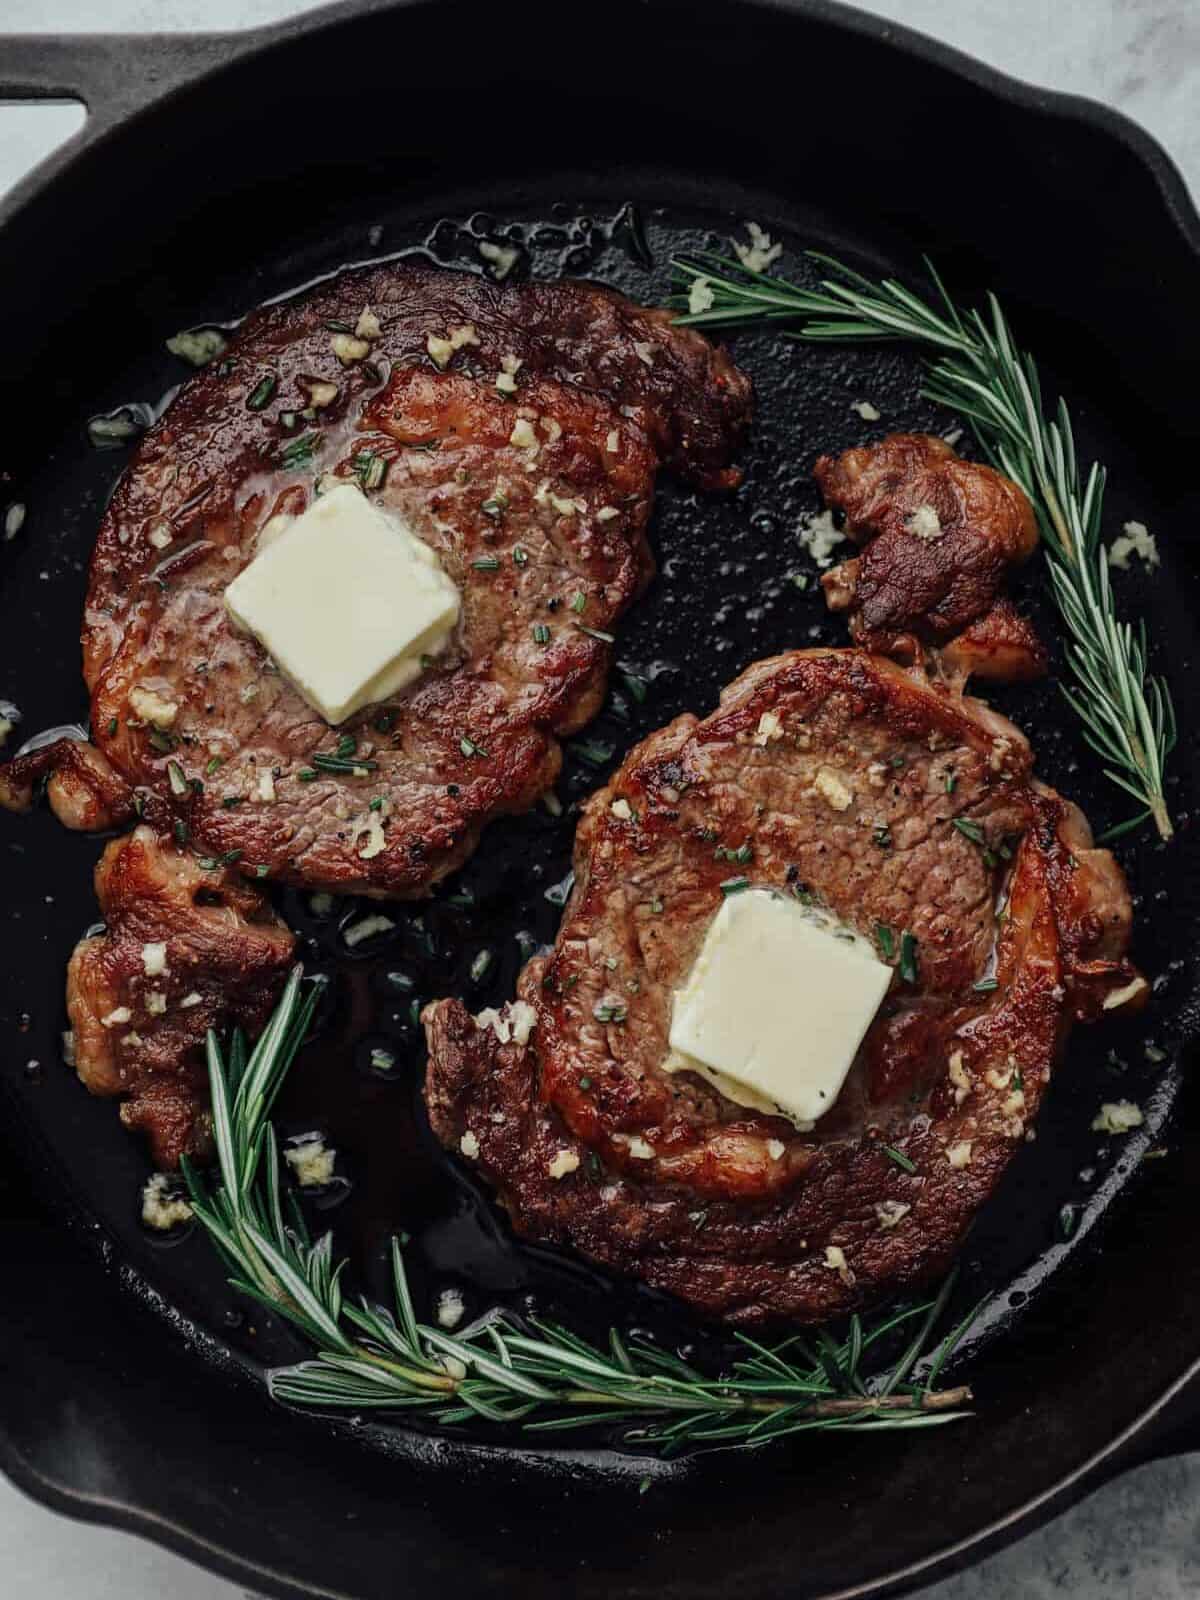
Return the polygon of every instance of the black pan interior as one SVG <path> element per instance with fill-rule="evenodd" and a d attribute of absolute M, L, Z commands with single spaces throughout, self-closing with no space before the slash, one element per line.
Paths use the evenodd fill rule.
<path fill-rule="evenodd" d="M 224 321 L 345 264 L 415 253 L 478 272 L 481 236 L 519 244 L 519 273 L 589 275 L 652 303 L 668 293 L 672 252 L 727 246 L 752 217 L 788 245 L 777 271 L 810 277 L 806 247 L 847 254 L 864 270 L 914 274 L 926 247 L 968 295 L 995 284 L 1044 364 L 1045 385 L 1070 397 L 1081 451 L 1110 467 L 1109 535 L 1134 516 L 1159 534 L 1163 569 L 1116 575 L 1126 614 L 1146 617 L 1155 664 L 1171 676 L 1184 730 L 1169 793 L 1180 835 L 1165 848 L 1143 830 L 1117 845 L 1138 899 L 1137 959 L 1155 980 L 1155 1003 L 1144 1021 L 1078 1033 L 1037 1128 L 970 1238 L 960 1299 L 994 1295 L 964 1355 L 982 1399 L 979 1422 L 915 1442 L 881 1435 L 870 1447 L 831 1437 L 773 1453 L 758 1464 L 775 1486 L 766 1505 L 754 1473 L 721 1458 L 663 1469 L 595 1443 L 543 1450 L 489 1433 L 434 1450 L 403 1428 L 340 1423 L 370 1451 L 483 1474 L 491 1451 L 600 1495 L 609 1479 L 655 1477 L 669 1523 L 703 1545 L 701 1507 L 721 1500 L 744 1531 L 731 1558 L 747 1576 L 757 1564 L 747 1530 L 795 1519 L 823 1530 L 817 1589 L 854 1550 L 853 1531 L 829 1532 L 827 1510 L 860 1494 L 888 1521 L 896 1566 L 947 1539 L 904 1515 L 950 1473 L 963 1485 L 956 1516 L 987 1521 L 985 1466 L 1028 1449 L 1028 1406 L 1039 1406 L 1046 1454 L 1079 1461 L 1131 1419 L 1191 1352 L 1182 1336 L 1090 1417 L 1076 1392 L 1080 1364 L 1107 1368 L 1133 1349 L 1137 1333 L 1114 1281 L 1137 1283 L 1191 1180 L 1175 1157 L 1172 1115 L 1195 1022 L 1197 849 L 1189 821 L 1198 781 L 1186 690 L 1196 652 L 1195 494 L 1180 408 L 1189 402 L 1177 347 L 1165 353 L 1153 388 L 1144 345 L 1108 315 L 1104 279 L 1119 269 L 1107 254 L 1087 281 L 1061 232 L 1045 274 L 1031 276 L 1020 227 L 999 201 L 983 226 L 974 200 L 931 212 L 859 157 L 810 168 L 725 114 L 715 129 L 671 86 L 672 164 L 645 160 L 646 134 L 660 115 L 643 85 L 617 105 L 598 62 L 572 64 L 570 128 L 486 148 L 459 128 L 434 141 L 430 84 L 409 74 L 389 103 L 356 108 L 373 137 L 356 150 L 339 118 L 351 105 L 341 89 L 323 102 L 321 134 L 286 147 L 315 68 L 297 45 L 263 82 L 272 84 L 269 115 L 228 84 L 215 151 L 128 136 L 122 248 L 106 245 L 95 188 L 81 179 L 73 227 L 90 241 L 95 268 L 87 293 L 68 293 L 57 255 L 48 272 L 38 359 L 26 362 L 9 443 L 7 494 L 29 506 L 25 528 L 1 552 L 0 692 L 21 708 L 20 737 L 86 717 L 76 642 L 85 568 L 97 520 L 125 457 L 88 448 L 86 419 L 126 404 L 157 410 L 185 373 L 162 344 L 181 325 Z M 476 858 L 424 907 L 394 910 L 395 930 L 350 954 L 341 935 L 356 907 L 317 912 L 306 895 L 279 897 L 312 966 L 333 978 L 318 1037 L 297 1066 L 278 1121 L 284 1135 L 320 1127 L 339 1151 L 339 1181 L 319 1205 L 366 1287 L 381 1292 L 386 1237 L 404 1230 L 419 1304 L 457 1287 L 471 1314 L 493 1303 L 544 1310 L 591 1332 L 616 1319 L 676 1344 L 709 1345 L 712 1336 L 657 1295 L 609 1280 L 581 1262 L 514 1243 L 484 1193 L 433 1147 L 419 1104 L 423 1054 L 414 1008 L 437 994 L 465 993 L 475 1009 L 507 997 L 524 954 L 553 938 L 570 857 L 574 807 L 638 738 L 685 709 L 704 711 L 748 662 L 783 649 L 845 638 L 826 610 L 797 530 L 819 503 L 809 474 L 814 457 L 895 428 L 950 429 L 956 420 L 920 401 L 918 360 L 894 347 L 810 348 L 770 332 L 736 335 L 734 351 L 755 377 L 758 409 L 740 493 L 724 501 L 663 484 L 652 532 L 660 576 L 621 628 L 612 693 L 599 720 L 568 750 L 559 820 L 542 809 L 492 828 Z M 148 1166 L 107 1105 L 88 1099 L 60 1058 L 62 969 L 72 944 L 96 916 L 89 874 L 102 842 L 64 834 L 47 814 L 3 818 L 5 959 L 0 985 L 4 1101 L 12 1144 L 71 1219 L 83 1222 L 131 1288 L 234 1381 L 302 1352 L 287 1332 L 237 1303 L 197 1234 L 163 1243 L 141 1229 L 136 1206 Z M 1102 778 L 1053 682 L 993 697 L 1035 739 L 1042 775 L 1081 803 L 1101 831 L 1131 809 Z M 1100 1102 L 1135 1099 L 1148 1121 L 1126 1140 L 1101 1140 L 1089 1127 Z M 1049 638 L 1057 631 L 1035 566 L 1021 592 Z M 508 52 L 502 99 L 529 106 L 533 85 Z M 460 108 L 487 86 L 466 63 L 453 90 Z M 1005 1508 L 1034 1486 L 1011 1466 L 998 1492 Z M 275 153 L 233 159 L 241 138 L 275 136 Z M 776 1480 L 805 1473 L 805 1506 L 789 1505 Z M 830 92 L 795 63 L 796 79 L 819 106 Z M 341 51 L 370 50 L 366 27 L 340 37 Z M 966 158 L 952 143 L 937 154 L 952 176 Z M 386 123 L 401 101 L 411 150 Z M 376 1045 L 396 1058 L 387 1074 L 370 1065 Z M 648 684 L 643 703 L 621 681 L 627 672 Z M 867 425 L 851 407 L 865 399 L 882 420 Z M 687 1592 L 708 1593 L 700 1560 Z M 203 165 L 224 177 L 193 190 Z M 720 43 L 736 55 L 742 37 L 735 27 Z M 492 958 L 482 979 L 470 974 L 483 950 Z M 701 29 L 680 50 L 698 61 Z M 755 71 L 774 80 L 765 49 Z"/>

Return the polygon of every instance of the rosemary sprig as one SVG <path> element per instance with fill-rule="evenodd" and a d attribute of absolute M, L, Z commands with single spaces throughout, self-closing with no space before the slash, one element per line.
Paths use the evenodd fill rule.
<path fill-rule="evenodd" d="M 966 1386 L 937 1389 L 935 1381 L 974 1317 L 974 1312 L 931 1349 L 930 1341 L 951 1294 L 951 1279 L 932 1300 L 888 1312 L 870 1329 L 855 1315 L 841 1339 L 820 1328 L 811 1343 L 797 1334 L 772 1347 L 738 1334 L 743 1353 L 719 1378 L 638 1336 L 610 1329 L 607 1348 L 598 1348 L 556 1323 L 493 1310 L 457 1334 L 417 1321 L 399 1240 L 391 1240 L 392 1307 L 343 1298 L 343 1262 L 334 1263 L 330 1232 L 314 1243 L 291 1193 L 286 1210 L 270 1109 L 307 1030 L 318 993 L 316 985 L 304 996 L 297 966 L 268 1025 L 251 1052 L 236 1032 L 226 1052 L 210 1030 L 207 1053 L 219 1174 L 211 1188 L 185 1159 L 184 1170 L 195 1215 L 226 1263 L 233 1287 L 288 1320 L 315 1348 L 315 1357 L 268 1374 L 271 1395 L 289 1405 L 331 1411 L 419 1411 L 442 1426 L 481 1421 L 545 1432 L 600 1426 L 618 1431 L 623 1442 L 669 1454 L 699 1447 L 760 1446 L 789 1434 L 830 1427 L 863 1430 L 930 1427 L 965 1417 L 972 1395 Z M 898 1361 L 882 1372 L 868 1373 L 867 1354 L 900 1329 L 911 1335 Z"/>
<path fill-rule="evenodd" d="M 1164 766 L 1177 737 L 1174 711 L 1166 682 L 1147 671 L 1145 627 L 1119 621 L 1109 579 L 1107 552 L 1100 538 L 1105 469 L 1094 462 L 1084 476 L 1077 458 L 1069 410 L 1061 397 L 1052 415 L 1045 410 L 1035 359 L 1015 344 L 1006 316 L 994 295 L 988 295 L 987 311 L 962 311 L 950 297 L 931 262 L 925 262 L 935 291 L 930 303 L 894 280 L 871 281 L 828 255 L 809 253 L 830 275 L 814 289 L 803 288 L 706 252 L 672 262 L 685 283 L 703 282 L 711 293 L 712 306 L 692 314 L 686 293 L 671 302 L 684 310 L 678 322 L 712 328 L 763 322 L 788 322 L 796 336 L 810 341 L 906 339 L 932 350 L 923 396 L 968 418 L 988 461 L 1019 484 L 1031 501 L 1042 533 L 1053 599 L 1067 629 L 1066 658 L 1076 685 L 1062 690 L 1083 725 L 1086 740 L 1105 762 L 1105 776 L 1136 800 L 1166 840 L 1174 833 L 1164 795 Z"/>

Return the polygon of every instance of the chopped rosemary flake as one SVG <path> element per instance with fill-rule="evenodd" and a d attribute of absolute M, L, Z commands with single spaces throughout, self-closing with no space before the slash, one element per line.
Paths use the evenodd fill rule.
<path fill-rule="evenodd" d="M 396 713 L 391 710 L 383 710 L 374 720 L 373 725 L 376 731 L 383 733 L 390 732 L 396 720 Z"/>
<path fill-rule="evenodd" d="M 981 849 L 986 848 L 986 837 L 980 824 L 968 818 L 955 818 L 952 825 L 967 839 Z"/>
<path fill-rule="evenodd" d="M 488 759 L 488 753 L 485 748 L 478 744 L 469 736 L 464 735 L 459 742 L 459 749 L 466 758 L 477 756 L 484 759 Z"/>
<path fill-rule="evenodd" d="M 656 915 L 662 914 L 664 907 L 663 901 L 659 898 L 655 898 L 649 903 L 649 907 L 651 914 Z"/>
<path fill-rule="evenodd" d="M 580 614 L 586 609 L 586 597 L 583 592 L 577 591 L 573 596 L 570 604 L 570 608 L 575 614 Z"/>
<path fill-rule="evenodd" d="M 891 1145 L 883 1144 L 880 1148 L 887 1157 L 903 1170 L 911 1174 L 916 1172 L 916 1166 L 906 1154 Z"/>
<path fill-rule="evenodd" d="M 389 463 L 386 459 L 372 451 L 363 451 L 357 453 L 352 459 L 353 468 L 364 491 L 377 488 L 383 484 L 387 475 Z"/>
<path fill-rule="evenodd" d="M 903 769 L 906 765 L 906 759 L 904 755 L 900 754 L 895 754 L 890 759 L 890 763 L 893 768 L 898 770 Z"/>
<path fill-rule="evenodd" d="M 714 852 L 714 860 L 725 860 L 744 865 L 753 860 L 754 854 L 753 846 L 747 841 L 736 849 L 720 845 Z"/>
<path fill-rule="evenodd" d="M 358 776 L 364 776 L 378 767 L 374 760 L 360 758 L 348 759 L 339 756 L 318 753 L 312 756 L 313 766 L 321 770 Z"/>
<path fill-rule="evenodd" d="M 260 879 L 264 878 L 268 875 L 269 867 L 263 863 L 255 867 L 255 876 Z"/>
<path fill-rule="evenodd" d="M 899 969 L 898 969 L 903 980 L 911 984 L 918 982 L 918 941 L 910 931 L 904 930 L 901 935 Z"/>
<path fill-rule="evenodd" d="M 474 559 L 470 564 L 475 570 L 488 571 L 492 571 L 499 570 L 501 564 L 499 559 L 493 556 Z"/>
<path fill-rule="evenodd" d="M 370 800 L 368 809 L 371 811 L 378 811 L 382 809 L 383 803 L 383 797 L 378 796 Z"/>
<path fill-rule="evenodd" d="M 948 795 L 954 793 L 957 782 L 957 774 L 953 771 L 946 773 L 945 782 L 945 791 Z"/>
<path fill-rule="evenodd" d="M 219 865 L 218 861 L 212 857 L 200 857 L 198 863 L 202 870 L 210 871 L 217 870 Z"/>
<path fill-rule="evenodd" d="M 589 765 L 599 767 L 606 763 L 612 756 L 615 748 L 611 743 L 597 740 L 581 740 L 573 743 L 570 747 L 573 753 Z"/>
<path fill-rule="evenodd" d="M 585 1075 L 579 1079 L 579 1088 L 584 1091 L 589 1091 L 592 1087 L 593 1081 L 590 1077 Z"/>
<path fill-rule="evenodd" d="M 534 642 L 543 647 L 549 644 L 551 637 L 551 630 L 545 623 L 537 623 L 532 626 L 532 635 Z"/>
<path fill-rule="evenodd" d="M 305 782 L 310 782 L 314 780 L 318 777 L 318 772 L 312 768 L 301 768 L 297 773 L 298 781 Z"/>
<path fill-rule="evenodd" d="M 268 374 L 262 378 L 246 398 L 246 407 L 253 411 L 261 411 L 269 402 L 277 386 L 277 378 L 272 374 Z"/>
<path fill-rule="evenodd" d="M 176 819 L 173 824 L 173 829 L 175 837 L 179 845 L 183 846 L 187 844 L 190 838 L 190 830 L 186 822 L 182 819 Z"/>
<path fill-rule="evenodd" d="M 216 772 L 223 763 L 224 758 L 220 756 L 213 756 L 208 761 L 205 768 L 205 776 L 207 777 Z"/>
<path fill-rule="evenodd" d="M 895 939 L 893 931 L 889 926 L 878 922 L 875 927 L 876 940 L 886 961 L 891 961 L 895 953 Z"/>
<path fill-rule="evenodd" d="M 596 1004 L 593 1009 L 593 1015 L 598 1022 L 605 1023 L 620 1024 L 626 1021 L 628 1013 L 624 1003 L 616 1000 L 606 1000 Z"/>
<path fill-rule="evenodd" d="M 645 702 L 648 691 L 647 680 L 633 673 L 622 671 L 620 675 L 623 683 L 635 701 L 641 705 Z"/>
<path fill-rule="evenodd" d="M 484 948 L 478 952 L 471 964 L 470 971 L 471 980 L 477 983 L 481 981 L 492 966 L 493 956 L 491 949 Z"/>
<path fill-rule="evenodd" d="M 1074 1204 L 1066 1203 L 1060 1209 L 1057 1216 L 1058 1231 L 1061 1240 L 1066 1243 L 1075 1232 L 1078 1220 L 1078 1209 Z"/>
<path fill-rule="evenodd" d="M 750 886 L 750 879 L 744 875 L 723 880 L 720 885 L 722 894 L 727 897 L 745 890 Z"/>
<path fill-rule="evenodd" d="M 507 508 L 508 501 L 502 496 L 494 495 L 482 502 L 481 511 L 486 515 L 493 518 L 499 518 Z"/>
<path fill-rule="evenodd" d="M 237 862 L 241 859 L 243 853 L 240 848 L 235 848 L 224 853 L 219 859 L 222 865 L 231 865 Z"/>
<path fill-rule="evenodd" d="M 972 987 L 975 992 L 982 993 L 991 992 L 998 988 L 998 979 L 994 977 L 986 977 L 975 981 Z"/>
<path fill-rule="evenodd" d="M 445 903 L 457 909 L 469 909 L 475 905 L 475 897 L 470 887 L 464 886 L 453 894 L 446 897 Z"/>
<path fill-rule="evenodd" d="M 873 842 L 881 849 L 886 850 L 892 848 L 892 840 L 889 825 L 885 823 L 875 824 L 873 831 Z"/>
<path fill-rule="evenodd" d="M 189 791 L 189 786 L 183 770 L 177 761 L 171 759 L 167 764 L 167 773 L 172 793 L 178 796 L 186 795 Z"/>
<path fill-rule="evenodd" d="M 119 722 L 118 718 L 114 716 L 109 721 L 107 728 L 107 734 L 110 738 L 115 736 L 118 732 Z"/>
<path fill-rule="evenodd" d="M 330 331 L 338 333 L 353 335 L 354 331 L 353 326 L 343 321 L 333 320 L 326 320 L 325 327 Z"/>
<path fill-rule="evenodd" d="M 610 644 L 615 642 L 613 634 L 587 626 L 581 623 L 575 625 L 579 631 L 601 642 Z"/>
<path fill-rule="evenodd" d="M 236 807 L 242 803 L 244 796 L 237 794 L 226 794 L 222 799 L 222 806 L 228 809 Z"/>
<path fill-rule="evenodd" d="M 528 563 L 530 558 L 527 550 L 522 545 L 515 545 L 512 551 L 512 559 L 515 565 L 521 568 L 525 567 Z"/>
<path fill-rule="evenodd" d="M 345 759 L 353 755 L 357 748 L 357 738 L 349 733 L 340 737 L 334 753 L 337 757 Z"/>
<path fill-rule="evenodd" d="M 308 463 L 312 458 L 320 437 L 314 433 L 307 433 L 287 443 L 280 452 L 280 462 L 286 468 L 294 468 Z"/>

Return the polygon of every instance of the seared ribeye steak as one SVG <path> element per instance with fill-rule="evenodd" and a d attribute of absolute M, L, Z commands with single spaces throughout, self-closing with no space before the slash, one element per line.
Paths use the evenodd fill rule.
<path fill-rule="evenodd" d="M 419 897 L 470 853 L 488 819 L 527 807 L 554 782 L 561 758 L 557 740 L 592 716 L 604 695 L 613 625 L 652 575 L 645 530 L 660 462 L 713 488 L 738 482 L 729 460 L 749 417 L 749 381 L 702 337 L 599 287 L 567 282 L 510 286 L 424 267 L 388 267 L 340 275 L 306 295 L 253 313 L 220 359 L 192 378 L 139 447 L 102 523 L 92 563 L 82 644 L 96 746 L 127 785 L 155 792 L 205 853 L 240 852 L 241 871 L 309 886 L 400 897 Z M 347 480 L 396 513 L 434 550 L 463 597 L 453 641 L 408 688 L 332 730 L 225 613 L 224 591 L 254 554 L 260 530 L 273 515 L 301 513 L 321 489 Z M 121 804 L 80 805 L 73 789 L 59 809 L 67 821 L 120 813 Z M 30 784 L 18 761 L 8 771 L 0 800 L 27 802 Z"/>
<path fill-rule="evenodd" d="M 205 1042 L 209 1027 L 224 1035 L 236 1024 L 253 1036 L 266 1024 L 293 958 L 295 940 L 261 893 L 231 871 L 166 842 L 144 825 L 108 846 L 96 868 L 95 887 L 106 930 L 79 942 L 68 967 L 67 1000 L 76 1070 L 93 1094 L 120 1097 L 122 1123 L 146 1133 L 159 1166 L 176 1166 L 181 1154 L 206 1155 L 211 1135 Z"/>
<path fill-rule="evenodd" d="M 739 677 L 704 721 L 684 715 L 633 750 L 608 785 L 589 801 L 576 839 L 575 884 L 553 952 L 524 968 L 515 1005 L 475 1018 L 455 999 L 429 1005 L 427 1103 L 437 1137 L 492 1182 L 518 1233 L 577 1249 L 736 1323 L 821 1319 L 945 1269 L 972 1218 L 1032 1125 L 1071 1022 L 1139 1001 L 1147 987 L 1124 957 L 1132 911 L 1123 877 L 1109 852 L 1095 849 L 1080 811 L 1033 779 L 1026 739 L 982 704 L 883 659 L 854 650 L 811 650 L 761 662 Z M 732 1103 L 698 1075 L 664 1071 L 672 1009 L 725 894 L 746 883 L 818 901 L 898 968 L 836 1104 L 808 1130 Z M 797 1051 L 803 1051 L 804 1016 L 796 1015 Z"/>
<path fill-rule="evenodd" d="M 847 612 L 851 636 L 859 646 L 910 661 L 925 646 L 938 647 L 946 670 L 989 679 L 1032 678 L 1046 671 L 1046 653 L 1031 624 L 1002 595 L 1010 568 L 1026 560 L 1037 546 L 1038 530 L 1034 512 L 1021 487 L 988 465 L 961 459 L 944 439 L 924 434 L 890 434 L 877 443 L 818 458 L 814 474 L 829 506 L 845 514 L 845 532 L 863 551 L 827 573 L 821 581 L 831 610 Z"/>

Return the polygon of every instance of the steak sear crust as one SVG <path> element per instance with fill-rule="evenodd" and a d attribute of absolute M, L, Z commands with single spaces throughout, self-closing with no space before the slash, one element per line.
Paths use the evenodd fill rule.
<path fill-rule="evenodd" d="M 67 1000 L 77 1073 L 90 1093 L 121 1098 L 120 1117 L 127 1128 L 145 1131 L 158 1166 L 175 1167 L 181 1155 L 205 1156 L 212 1140 L 204 1040 L 211 1027 L 223 1036 L 235 1024 L 256 1035 L 268 1020 L 293 959 L 295 940 L 262 894 L 228 869 L 202 867 L 194 856 L 163 841 L 146 825 L 109 844 L 96 868 L 95 887 L 107 929 L 78 943 L 68 967 Z"/>
<path fill-rule="evenodd" d="M 431 1050 L 425 1095 L 436 1136 L 494 1185 L 518 1233 L 576 1249 L 739 1325 L 780 1317 L 815 1322 L 942 1271 L 1034 1119 L 1070 1024 L 1143 999 L 1147 987 L 1124 957 L 1132 912 L 1123 876 L 1076 808 L 1032 779 L 1029 745 L 1008 721 L 914 672 L 858 651 L 812 650 L 757 663 L 724 692 L 719 710 L 702 721 L 685 715 L 638 746 L 586 808 L 576 840 L 576 883 L 553 952 L 524 968 L 515 1005 L 474 1019 L 456 999 L 432 1003 L 424 1015 Z M 812 895 L 882 948 L 878 925 L 917 937 L 917 982 L 896 975 L 835 1106 L 809 1131 L 730 1103 L 697 1075 L 664 1071 L 673 995 L 683 984 L 732 877 L 791 893 Z"/>
<path fill-rule="evenodd" d="M 511 286 L 424 267 L 392 266 L 339 275 L 308 295 L 251 314 L 221 359 L 194 376 L 140 446 L 105 515 L 93 557 L 82 638 L 95 744 L 119 781 L 159 796 L 204 852 L 241 852 L 242 870 L 306 886 L 401 898 L 419 897 L 467 857 L 489 819 L 528 808 L 555 780 L 561 760 L 558 740 L 592 717 L 605 692 L 613 627 L 654 570 L 645 535 L 657 469 L 664 462 L 705 487 L 732 487 L 740 476 L 729 462 L 749 416 L 749 380 L 703 338 L 606 290 L 573 282 Z M 272 515 L 301 513 L 323 486 L 356 480 L 431 546 L 462 593 L 462 613 L 450 645 L 410 687 L 332 730 L 274 668 L 256 641 L 230 624 L 222 599 Z M 32 774 L 19 769 L 0 790 L 0 802 L 28 803 Z M 349 734 L 358 772 L 322 766 Z M 90 812 L 77 796 L 65 810 L 79 824 Z M 111 816 L 111 796 L 90 811 Z M 79 772 L 78 752 L 59 752 Z"/>
<path fill-rule="evenodd" d="M 1030 557 L 1039 534 L 1031 505 L 1020 487 L 988 465 L 962 460 L 943 439 L 925 434 L 891 434 L 878 443 L 819 458 L 813 472 L 828 504 L 845 515 L 845 533 L 863 548 L 862 553 L 832 569 L 821 580 L 831 610 L 847 612 L 852 638 L 861 647 L 914 660 L 922 645 L 941 646 L 953 639 L 958 650 L 953 669 L 995 679 L 1030 678 L 1045 672 L 1046 654 L 1031 626 L 1001 596 L 1009 568 Z M 974 626 L 977 638 L 955 639 Z"/>
<path fill-rule="evenodd" d="M 101 831 L 125 824 L 135 816 L 134 795 L 126 782 L 95 746 L 80 738 L 64 737 L 15 757 L 0 769 L 0 806 L 17 813 L 31 809 L 38 784 L 45 780 L 50 807 L 63 826 L 80 831 Z"/>

